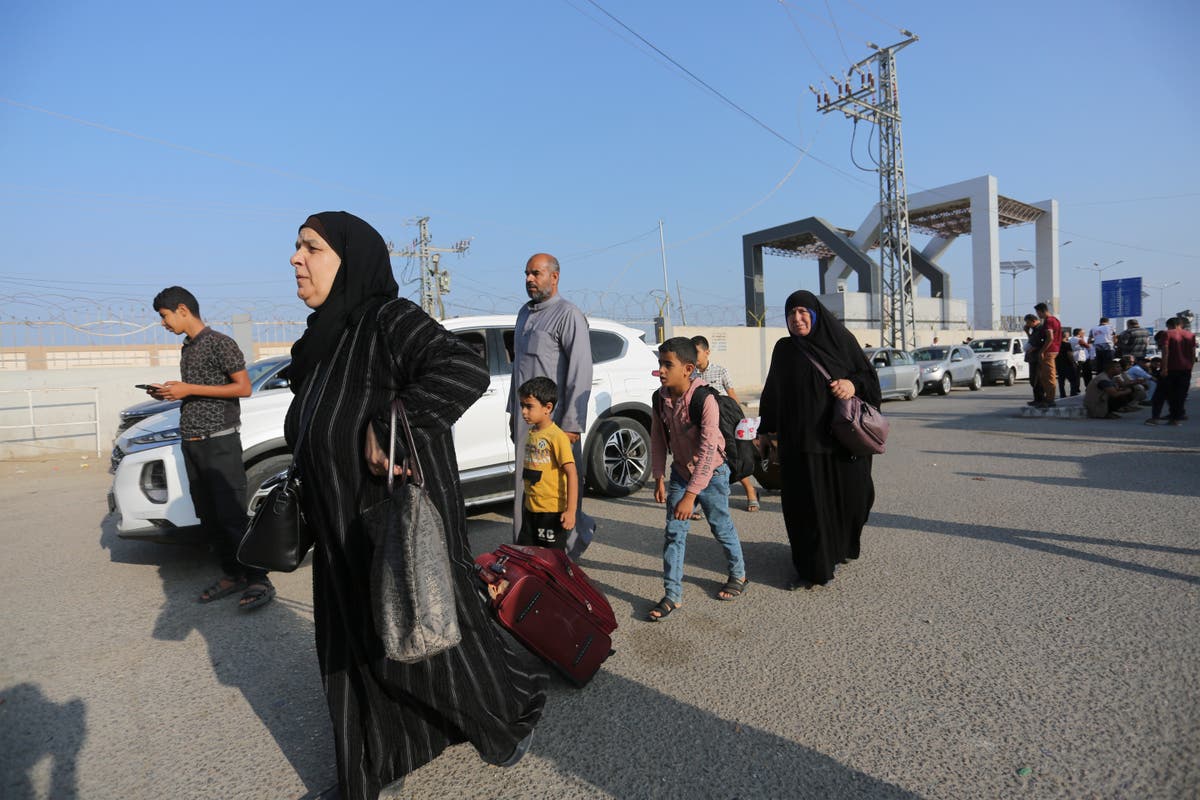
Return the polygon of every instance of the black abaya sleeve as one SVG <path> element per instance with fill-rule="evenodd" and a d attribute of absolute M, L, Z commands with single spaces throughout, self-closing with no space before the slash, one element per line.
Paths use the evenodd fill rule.
<path fill-rule="evenodd" d="M 378 315 L 379 325 L 397 394 L 405 406 L 415 445 L 422 451 L 434 437 L 445 434 L 488 387 L 491 378 L 486 365 L 472 348 L 440 325 L 411 301 L 401 298 L 382 306 Z M 387 442 L 390 408 L 382 408 L 373 414 L 373 423 L 380 442 Z"/>

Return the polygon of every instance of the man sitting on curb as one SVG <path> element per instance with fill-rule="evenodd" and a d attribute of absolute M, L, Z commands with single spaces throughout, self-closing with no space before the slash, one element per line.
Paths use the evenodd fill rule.
<path fill-rule="evenodd" d="M 1132 395 L 1131 404 L 1148 404 L 1149 391 L 1148 386 L 1149 374 L 1135 367 L 1132 357 L 1122 356 L 1118 360 L 1121 369 L 1115 380 L 1119 387 L 1131 389 Z"/>
<path fill-rule="evenodd" d="M 1114 377 L 1121 371 L 1119 363 L 1115 361 L 1109 361 L 1102 372 L 1089 383 L 1084 394 L 1084 405 L 1089 418 L 1119 419 L 1116 410 L 1126 408 L 1132 400 L 1133 393 L 1130 389 L 1118 387 Z"/>

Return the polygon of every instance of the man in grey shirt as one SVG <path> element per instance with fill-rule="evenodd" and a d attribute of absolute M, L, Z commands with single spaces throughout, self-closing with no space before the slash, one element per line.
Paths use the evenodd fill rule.
<path fill-rule="evenodd" d="M 552 413 L 553 420 L 571 441 L 581 490 L 575 531 L 568 540 L 568 553 L 576 558 L 591 541 L 596 522 L 582 511 L 582 489 L 585 484 L 586 468 L 581 449 L 592 382 L 592 359 L 588 323 L 582 312 L 558 293 L 559 263 L 553 255 L 538 253 L 528 259 L 525 270 L 525 289 L 531 300 L 518 311 L 513 342 L 513 370 L 509 402 L 510 424 L 517 464 L 523 463 L 523 449 L 528 439 L 528 428 L 522 419 L 516 389 L 527 380 L 540 376 L 548 377 L 557 384 L 559 400 Z M 518 468 L 515 472 L 514 527 L 514 542 L 521 529 L 522 518 L 523 474 Z"/>

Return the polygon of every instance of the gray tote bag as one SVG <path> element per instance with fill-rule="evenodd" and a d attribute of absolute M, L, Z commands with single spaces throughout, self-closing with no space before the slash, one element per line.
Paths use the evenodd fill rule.
<path fill-rule="evenodd" d="M 428 496 L 407 417 L 402 402 L 397 398 L 392 402 L 388 467 L 389 498 L 368 508 L 363 515 L 363 521 L 374 548 L 370 577 L 370 597 L 375 628 L 389 659 L 406 663 L 423 661 L 456 645 L 461 641 L 451 568 L 441 515 Z M 401 420 L 408 452 L 399 481 L 394 475 L 397 416 Z"/>

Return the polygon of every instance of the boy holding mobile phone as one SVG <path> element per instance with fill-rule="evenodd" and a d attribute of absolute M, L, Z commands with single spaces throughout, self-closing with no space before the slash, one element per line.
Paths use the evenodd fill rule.
<path fill-rule="evenodd" d="M 207 603 L 236 592 L 242 592 L 239 608 L 245 612 L 269 603 L 276 593 L 265 571 L 247 567 L 237 561 L 236 550 L 247 525 L 246 481 L 239 431 L 241 398 L 252 393 L 243 353 L 233 339 L 208 327 L 201 318 L 198 302 L 192 293 L 175 285 L 160 292 L 152 302 L 166 329 L 184 337 L 180 360 L 181 380 L 150 385 L 147 391 L 160 400 L 180 400 L 180 427 L 184 460 L 195 512 L 218 554 L 224 574 L 200 594 L 198 602 Z"/>

